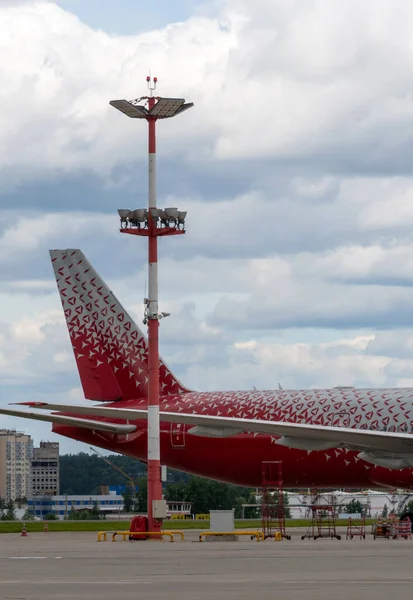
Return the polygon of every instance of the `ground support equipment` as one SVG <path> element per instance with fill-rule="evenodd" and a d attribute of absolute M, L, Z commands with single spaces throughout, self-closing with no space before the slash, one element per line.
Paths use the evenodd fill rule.
<path fill-rule="evenodd" d="M 333 495 L 328 503 L 321 503 L 322 501 L 320 494 L 316 493 L 309 508 L 311 512 L 311 523 L 305 535 L 300 538 L 303 540 L 307 538 L 312 539 L 327 538 L 341 540 L 341 536 L 336 532 L 336 508 L 334 504 Z"/>
<path fill-rule="evenodd" d="M 353 518 L 349 517 L 348 519 L 347 528 L 346 539 L 353 539 L 354 537 L 358 537 L 361 539 L 365 539 L 365 518 L 363 515 L 362 518 L 357 520 L 357 523 Z"/>
<path fill-rule="evenodd" d="M 264 539 L 270 538 L 283 539 L 291 540 L 291 536 L 286 533 L 285 518 L 285 509 L 283 485 L 282 470 L 282 461 L 262 461 L 262 504 L 261 527 Z"/>

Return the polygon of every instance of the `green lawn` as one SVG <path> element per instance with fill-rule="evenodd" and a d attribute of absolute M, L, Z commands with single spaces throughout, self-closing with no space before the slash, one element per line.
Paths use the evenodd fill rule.
<path fill-rule="evenodd" d="M 92 532 L 110 530 L 128 530 L 130 521 L 50 521 L 48 524 L 49 532 L 65 532 L 88 531 Z M 183 520 L 172 520 L 165 521 L 163 529 L 168 530 L 209 529 L 209 521 Z M 22 529 L 22 522 L 0 522 L 0 534 L 5 533 L 21 533 Z M 235 520 L 235 528 L 242 529 L 259 528 L 261 524 L 260 519 L 250 520 Z M 26 529 L 28 533 L 44 532 L 44 522 L 26 521 Z M 312 521 L 297 519 L 290 519 L 286 521 L 286 527 L 308 527 Z M 347 526 L 347 520 L 336 520 L 336 526 Z M 374 521 L 368 520 L 365 525 L 369 525 Z"/>

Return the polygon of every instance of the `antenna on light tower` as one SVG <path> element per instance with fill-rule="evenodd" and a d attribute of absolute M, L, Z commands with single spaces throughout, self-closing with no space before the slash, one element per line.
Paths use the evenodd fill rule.
<path fill-rule="evenodd" d="M 186 211 L 180 211 L 177 207 L 157 208 L 156 199 L 156 120 L 171 118 L 192 107 L 194 103 L 187 103 L 181 98 L 165 98 L 152 96 L 157 84 L 157 78 L 148 75 L 146 79 L 149 95 L 130 101 L 124 99 L 109 101 L 112 106 L 132 119 L 145 119 L 148 123 L 148 208 L 126 209 L 118 209 L 121 233 L 148 237 L 148 293 L 144 301 L 145 307 L 144 323 L 148 325 L 148 447 L 147 463 L 148 483 L 148 531 L 157 532 L 161 530 L 162 522 L 167 516 L 166 503 L 162 496 L 160 453 L 159 392 L 159 323 L 162 318 L 169 316 L 169 313 L 159 311 L 158 304 L 158 237 L 185 234 Z M 141 104 L 144 100 L 148 107 Z"/>
<path fill-rule="evenodd" d="M 149 92 L 150 92 L 150 97 L 154 96 L 153 95 L 153 91 L 155 91 L 157 82 L 157 77 L 154 77 L 152 80 L 151 74 L 149 74 L 146 79 Z"/>

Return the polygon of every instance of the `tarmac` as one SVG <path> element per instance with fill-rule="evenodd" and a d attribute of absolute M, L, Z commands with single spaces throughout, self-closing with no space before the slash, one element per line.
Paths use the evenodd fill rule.
<path fill-rule="evenodd" d="M 165 600 L 266 600 L 272 598 L 318 600 L 370 599 L 379 600 L 395 597 L 399 600 L 411 599 L 413 588 L 413 540 L 374 539 L 368 532 L 365 540 L 358 539 L 346 540 L 344 535 L 341 540 L 332 539 L 300 539 L 304 531 L 291 529 L 292 540 L 256 542 L 247 537 L 234 542 L 199 543 L 197 531 L 185 532 L 185 542 L 151 541 L 133 542 L 125 541 L 97 543 L 97 533 L 40 533 L 22 537 L 18 534 L 0 534 L 0 600 L 71 600 L 75 599 L 96 600 L 160 599 Z"/>

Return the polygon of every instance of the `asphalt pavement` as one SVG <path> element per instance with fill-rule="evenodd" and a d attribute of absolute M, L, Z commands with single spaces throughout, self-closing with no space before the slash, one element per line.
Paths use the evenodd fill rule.
<path fill-rule="evenodd" d="M 245 538 L 237 542 L 199 543 L 196 531 L 187 532 L 185 541 L 98 542 L 96 533 L 40 533 L 22 537 L 17 534 L 0 534 L 0 600 L 72 600 L 82 598 L 86 600 L 127 600 L 131 599 L 178 600 L 263 600 L 278 598 L 293 600 L 304 597 L 308 600 L 388 599 L 394 597 L 398 600 L 410 599 L 413 591 L 413 540 L 373 540 L 369 533 L 366 540 L 326 539 L 301 539 L 302 530 L 291 530 L 292 540 L 258 542 Z"/>

